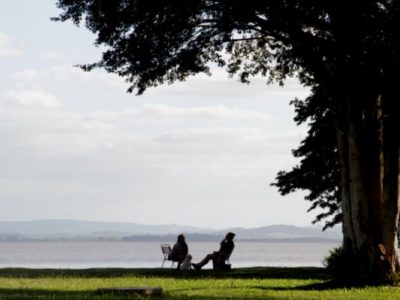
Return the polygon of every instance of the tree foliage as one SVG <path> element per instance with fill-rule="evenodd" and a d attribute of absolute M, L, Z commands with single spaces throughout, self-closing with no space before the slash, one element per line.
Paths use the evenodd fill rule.
<path fill-rule="evenodd" d="M 332 106 L 332 101 L 325 101 L 330 97 L 319 88 L 316 88 L 308 98 L 304 101 L 297 99 L 291 102 L 295 107 L 296 116 L 294 120 L 299 125 L 307 122 L 309 127 L 308 134 L 297 149 L 293 151 L 294 157 L 301 158 L 300 163 L 294 167 L 291 171 L 280 171 L 276 178 L 276 182 L 271 184 L 278 187 L 280 194 L 285 195 L 291 193 L 297 190 L 307 190 L 309 193 L 304 198 L 312 203 L 309 210 L 322 209 L 322 212 L 318 213 L 313 223 L 325 221 L 323 230 L 338 224 L 342 221 L 342 215 L 340 205 L 340 169 L 337 148 L 335 130 L 335 124 Z"/>
<path fill-rule="evenodd" d="M 124 77 L 131 85 L 128 91 L 136 90 L 139 94 L 149 87 L 185 79 L 189 76 L 199 73 L 209 73 L 209 62 L 225 67 L 230 74 L 238 74 L 242 81 L 247 82 L 250 76 L 258 74 L 266 76 L 271 80 L 281 80 L 301 68 L 301 57 L 297 55 L 286 31 L 301 32 L 301 28 L 292 28 L 290 19 L 304 17 L 309 13 L 307 9 L 293 10 L 292 5 L 273 0 L 269 6 L 265 6 L 264 1 L 246 1 L 174 0 L 161 2 L 153 0 L 144 1 L 58 0 L 58 6 L 64 10 L 62 14 L 53 20 L 65 21 L 71 19 L 77 26 L 83 22 L 89 30 L 96 34 L 96 45 L 106 46 L 101 61 L 81 66 L 86 70 L 101 68 Z M 303 32 L 304 37 L 313 37 L 310 33 Z M 301 77 L 305 80 L 309 77 L 304 73 Z"/>
<path fill-rule="evenodd" d="M 392 29 L 399 23 L 399 4 L 395 1 L 355 1 L 281 0 L 263 1 L 171 0 L 162 2 L 154 0 L 109 1 L 101 0 L 59 0 L 57 5 L 64 10 L 55 20 L 65 21 L 71 19 L 76 25 L 84 22 L 87 28 L 97 35 L 96 44 L 107 47 L 100 61 L 82 66 L 86 69 L 102 68 L 123 76 L 131 85 L 129 91 L 137 90 L 141 94 L 146 88 L 166 82 L 170 83 L 176 80 L 183 80 L 189 76 L 202 72 L 209 73 L 209 62 L 227 67 L 228 72 L 232 74 L 238 73 L 242 81 L 247 81 L 250 75 L 261 74 L 267 76 L 272 80 L 281 80 L 297 71 L 303 83 L 308 84 L 319 82 L 336 84 L 339 74 L 342 82 L 354 83 L 354 75 L 364 78 L 372 73 L 379 74 L 382 67 L 386 64 L 391 63 L 399 46 L 393 44 L 391 35 L 398 33 Z M 371 60 L 375 61 L 378 55 L 382 60 L 381 65 L 369 64 Z"/>

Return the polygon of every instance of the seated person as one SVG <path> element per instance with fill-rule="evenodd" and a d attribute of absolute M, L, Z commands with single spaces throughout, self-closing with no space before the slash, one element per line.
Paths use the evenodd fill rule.
<path fill-rule="evenodd" d="M 198 263 L 193 263 L 192 266 L 197 270 L 199 270 L 211 260 L 226 259 L 230 256 L 234 248 L 234 244 L 233 239 L 235 235 L 234 233 L 230 232 L 229 232 L 221 242 L 219 251 L 217 251 L 207 255 L 206 256 L 203 260 Z"/>
<path fill-rule="evenodd" d="M 186 243 L 185 238 L 183 234 L 179 234 L 177 238 L 177 242 L 174 245 L 172 249 L 172 251 L 169 257 L 172 261 L 174 261 L 178 262 L 178 267 L 176 268 L 180 269 L 180 266 L 183 260 L 184 260 L 188 253 L 188 247 Z"/>

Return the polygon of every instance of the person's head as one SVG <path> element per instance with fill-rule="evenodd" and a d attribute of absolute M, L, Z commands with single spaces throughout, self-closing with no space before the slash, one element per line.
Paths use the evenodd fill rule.
<path fill-rule="evenodd" d="M 183 234 L 179 234 L 181 235 L 178 235 L 177 242 L 181 243 L 185 243 L 185 238 Z"/>
<path fill-rule="evenodd" d="M 227 233 L 225 238 L 230 241 L 234 239 L 233 238 L 235 237 L 235 234 L 231 232 L 229 232 Z"/>

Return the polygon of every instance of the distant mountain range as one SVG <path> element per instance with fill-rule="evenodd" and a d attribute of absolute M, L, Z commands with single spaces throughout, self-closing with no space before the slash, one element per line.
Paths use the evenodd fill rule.
<path fill-rule="evenodd" d="M 33 240 L 41 239 L 50 240 L 65 239 L 94 240 L 105 239 L 128 240 L 151 240 L 158 241 L 175 239 L 178 233 L 185 233 L 190 241 L 220 240 L 228 231 L 232 231 L 236 233 L 236 239 L 241 240 L 291 240 L 314 241 L 319 240 L 336 241 L 341 239 L 341 234 L 340 229 L 333 229 L 322 232 L 321 227 L 302 227 L 287 225 L 273 225 L 255 228 L 228 228 L 224 230 L 219 230 L 208 228 L 201 228 L 178 225 L 147 225 L 131 223 L 107 222 L 99 222 L 72 220 L 37 220 L 33 221 L 0 222 L 0 240 Z"/>

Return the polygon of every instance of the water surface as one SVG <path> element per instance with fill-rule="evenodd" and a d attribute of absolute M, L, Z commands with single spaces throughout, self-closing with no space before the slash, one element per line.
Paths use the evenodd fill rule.
<path fill-rule="evenodd" d="M 56 268 L 77 268 L 112 267 L 137 268 L 149 268 L 160 267 L 162 262 L 161 243 L 155 242 L 130 242 L 108 241 L 53 241 L 49 242 L 0 242 L 0 267 Z M 339 245 L 335 243 L 317 242 L 310 243 L 274 242 L 251 242 L 235 241 L 236 246 L 231 258 L 232 267 L 273 266 L 322 266 L 322 259 L 329 254 L 329 250 Z M 207 254 L 218 249 L 218 242 L 194 242 L 189 244 L 189 251 L 192 255 L 194 263 L 200 260 Z"/>

